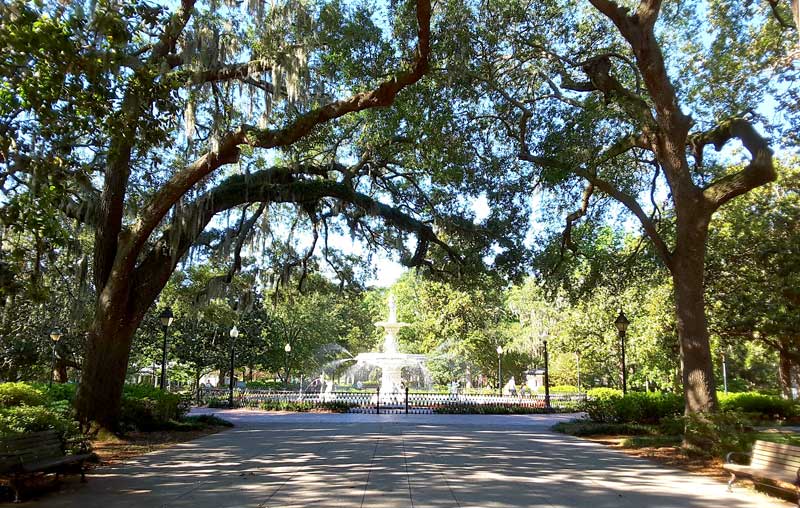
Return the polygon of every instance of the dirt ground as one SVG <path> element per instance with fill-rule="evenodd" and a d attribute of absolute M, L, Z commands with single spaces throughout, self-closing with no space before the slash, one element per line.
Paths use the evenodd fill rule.
<path fill-rule="evenodd" d="M 210 427 L 202 430 L 190 431 L 131 432 L 122 437 L 110 437 L 92 442 L 93 450 L 99 457 L 99 464 L 104 465 L 112 464 L 154 451 L 170 447 L 176 444 L 191 441 L 200 437 L 217 433 L 227 428 L 225 427 Z"/>

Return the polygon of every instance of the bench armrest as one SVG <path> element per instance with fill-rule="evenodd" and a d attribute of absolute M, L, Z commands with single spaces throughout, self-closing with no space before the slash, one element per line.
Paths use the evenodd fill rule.
<path fill-rule="evenodd" d="M 733 458 L 737 456 L 742 457 L 752 457 L 752 453 L 742 452 L 730 452 L 726 455 L 725 459 L 725 463 L 731 464 L 735 464 L 738 463 L 734 461 Z"/>

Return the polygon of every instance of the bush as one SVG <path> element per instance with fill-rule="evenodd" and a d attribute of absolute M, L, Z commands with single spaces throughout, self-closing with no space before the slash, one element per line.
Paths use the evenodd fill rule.
<path fill-rule="evenodd" d="M 553 426 L 552 430 L 566 434 L 576 436 L 615 435 L 637 436 L 652 435 L 654 432 L 654 428 L 638 424 L 622 423 L 601 423 L 581 421 L 575 422 L 561 422 Z"/>
<path fill-rule="evenodd" d="M 145 385 L 126 385 L 123 390 L 121 409 L 120 425 L 124 430 L 133 429 L 144 431 L 150 431 L 162 429 L 168 427 L 173 420 L 178 420 L 186 414 L 188 408 L 183 396 L 163 391 L 157 388 Z"/>
<path fill-rule="evenodd" d="M 779 397 L 761 394 L 756 392 L 743 392 L 739 393 L 718 394 L 720 404 L 720 408 L 724 411 L 732 411 L 748 413 L 755 413 L 766 419 L 784 419 L 789 418 L 798 414 L 798 408 L 797 404 L 790 400 L 783 399 Z"/>
<path fill-rule="evenodd" d="M 557 385 L 555 386 L 551 386 L 549 390 L 551 394 L 565 394 L 580 393 L 580 389 L 578 387 L 571 385 Z M 545 391 L 544 386 L 540 386 L 537 390 L 537 393 L 543 394 Z"/>
<path fill-rule="evenodd" d="M 549 411 L 545 409 L 543 400 L 536 404 L 459 404 L 461 403 L 433 405 L 431 408 L 433 412 L 439 414 L 484 414 L 501 415 L 524 414 L 536 414 L 550 412 L 569 412 L 572 408 L 551 408 Z"/>
<path fill-rule="evenodd" d="M 45 404 L 48 398 L 43 391 L 36 387 L 22 382 L 11 382 L 0 384 L 0 408 L 10 408 L 18 406 L 41 406 Z"/>
<path fill-rule="evenodd" d="M 269 411 L 283 411 L 306 412 L 318 410 L 339 413 L 344 413 L 348 412 L 350 408 L 356 405 L 341 401 L 318 402 L 304 401 L 287 401 L 266 401 L 260 404 L 261 409 Z"/>
<path fill-rule="evenodd" d="M 272 390 L 281 391 L 286 389 L 286 385 L 282 382 L 278 381 L 251 381 L 246 383 L 247 389 L 257 389 Z"/>
<path fill-rule="evenodd" d="M 54 383 L 52 386 L 43 383 L 39 384 L 32 384 L 32 385 L 43 391 L 48 400 L 52 402 L 65 401 L 71 404 L 74 402 L 77 390 L 77 384 L 71 383 Z"/>
<path fill-rule="evenodd" d="M 675 418 L 685 427 L 684 442 L 689 450 L 701 455 L 722 457 L 727 453 L 733 451 L 747 451 L 753 443 L 752 422 L 748 415 L 737 412 L 727 411 L 718 413 L 695 413 Z"/>
<path fill-rule="evenodd" d="M 653 424 L 657 423 L 663 418 L 679 415 L 683 410 L 683 400 L 681 396 L 669 393 L 633 392 L 623 396 L 619 391 L 607 389 L 593 389 L 591 394 L 587 393 L 587 399 L 582 405 L 582 409 L 587 412 L 591 421 L 606 423 L 630 423 Z"/>
<path fill-rule="evenodd" d="M 589 398 L 595 399 L 600 398 L 608 398 L 613 396 L 617 396 L 621 397 L 623 394 L 622 390 L 612 388 L 602 387 L 588 389 L 586 393 L 588 399 Z"/>
<path fill-rule="evenodd" d="M 81 435 L 78 424 L 74 417 L 71 407 L 64 402 L 57 404 L 33 406 L 23 405 L 0 409 L 0 435 L 7 435 L 22 434 L 50 430 L 55 430 L 65 442 Z"/>

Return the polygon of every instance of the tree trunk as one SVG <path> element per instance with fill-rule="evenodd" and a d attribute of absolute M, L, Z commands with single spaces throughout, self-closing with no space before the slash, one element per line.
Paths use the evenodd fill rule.
<path fill-rule="evenodd" d="M 781 390 L 783 397 L 790 400 L 793 398 L 792 389 L 792 362 L 787 350 L 784 347 L 779 350 L 779 379 Z M 783 346 L 787 346 L 784 342 Z"/>
<path fill-rule="evenodd" d="M 68 376 L 67 363 L 62 360 L 57 358 L 56 360 L 54 372 L 54 381 L 58 383 L 68 383 Z"/>
<path fill-rule="evenodd" d="M 122 393 L 126 375 L 129 355 L 133 335 L 141 319 L 133 319 L 117 306 L 108 306 L 104 309 L 98 309 L 88 333 L 87 346 L 81 380 L 76 399 L 76 409 L 82 424 L 95 424 L 102 428 L 113 431 L 117 429 L 120 411 Z"/>
<path fill-rule="evenodd" d="M 676 311 L 676 321 L 681 353 L 682 375 L 686 413 L 711 412 L 717 409 L 718 405 L 705 309 L 704 292 L 704 272 L 706 239 L 710 217 L 698 217 L 699 212 L 695 209 L 682 211 L 678 209 L 678 217 L 676 247 L 671 266 L 674 288 Z M 690 220 L 681 220 L 681 215 L 690 215 Z"/>

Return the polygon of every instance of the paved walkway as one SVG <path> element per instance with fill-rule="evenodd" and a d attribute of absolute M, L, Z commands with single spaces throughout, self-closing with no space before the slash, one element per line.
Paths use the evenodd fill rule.
<path fill-rule="evenodd" d="M 167 508 L 412 507 L 587 507 L 591 508 L 696 507 L 764 508 L 791 506 L 740 488 L 730 495 L 723 483 L 671 469 L 606 448 L 597 444 L 547 431 L 555 415 L 534 416 L 350 415 L 277 414 L 215 411 L 239 422 L 236 428 L 141 457 L 122 465 L 97 470 L 84 485 L 71 480 L 60 492 L 47 495 L 30 506 L 100 508 L 161 507 Z"/>

